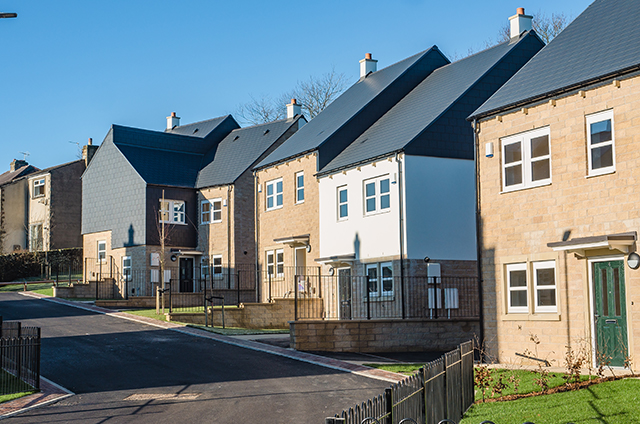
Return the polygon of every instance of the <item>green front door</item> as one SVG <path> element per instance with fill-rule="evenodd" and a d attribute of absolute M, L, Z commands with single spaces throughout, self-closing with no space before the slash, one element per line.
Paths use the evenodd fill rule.
<path fill-rule="evenodd" d="M 624 366 L 628 356 L 627 341 L 627 326 L 624 269 L 624 261 L 593 262 L 593 280 L 595 295 L 596 358 L 598 365 Z"/>

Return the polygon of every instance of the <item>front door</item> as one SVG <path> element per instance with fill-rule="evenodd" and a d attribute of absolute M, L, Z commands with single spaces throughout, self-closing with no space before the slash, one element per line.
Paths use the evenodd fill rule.
<path fill-rule="evenodd" d="M 342 268 L 338 270 L 339 301 L 340 303 L 340 319 L 348 320 L 352 319 L 351 308 L 351 299 L 352 295 L 351 286 L 351 268 Z"/>
<path fill-rule="evenodd" d="M 628 357 L 626 303 L 624 271 L 624 261 L 619 261 L 593 262 L 593 275 L 594 297 L 595 303 L 596 361 L 598 365 L 624 366 Z"/>
<path fill-rule="evenodd" d="M 194 272 L 194 258 L 180 258 L 180 266 L 179 271 L 180 275 L 179 282 L 180 292 L 193 292 L 194 290 L 193 278 Z"/>

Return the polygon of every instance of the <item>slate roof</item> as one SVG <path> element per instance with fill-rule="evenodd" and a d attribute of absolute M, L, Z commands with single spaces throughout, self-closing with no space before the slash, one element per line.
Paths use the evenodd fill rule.
<path fill-rule="evenodd" d="M 362 121 L 367 127 L 367 120 L 376 119 L 400 99 L 393 96 L 403 96 L 436 68 L 449 62 L 435 46 L 429 49 L 387 67 L 362 78 L 348 89 L 312 120 L 298 131 L 266 158 L 258 164 L 256 168 L 261 168 L 299 155 L 317 149 L 333 137 L 340 131 L 352 126 L 347 132 L 357 132 L 356 136 L 360 134 L 357 121 Z M 378 101 L 381 97 L 390 98 L 383 104 Z"/>
<path fill-rule="evenodd" d="M 234 183 L 236 179 L 252 165 L 302 117 L 300 115 L 291 119 L 286 119 L 234 130 L 225 137 L 218 145 L 213 161 L 205 165 L 199 173 L 196 184 L 196 188 L 208 187 Z"/>
<path fill-rule="evenodd" d="M 535 101 L 558 92 L 572 89 L 592 83 L 599 79 L 636 69 L 640 63 L 640 33 L 637 29 L 637 25 L 640 20 L 640 9 L 636 0 L 596 0 L 528 63 L 506 84 L 472 114 L 469 119 L 490 114 L 501 110 Z"/>
<path fill-rule="evenodd" d="M 457 102 L 500 62 L 515 50 L 514 54 L 526 55 L 519 59 L 520 66 L 544 45 L 534 32 L 527 32 L 516 40 L 506 42 L 439 68 L 432 73 L 414 89 L 330 162 L 320 170 L 320 174 L 326 173 L 405 149 L 436 122 Z M 464 101 L 475 101 L 475 105 L 467 109 L 467 114 L 480 104 L 493 92 L 486 82 L 479 87 L 486 94 L 474 92 L 471 98 Z M 510 67 L 516 62 L 512 59 L 495 74 L 493 79 L 500 77 L 505 81 L 518 69 Z M 462 126 L 471 128 L 463 115 L 454 117 L 454 122 L 448 122 L 449 127 Z M 492 81 L 493 90 L 500 86 L 498 81 Z M 469 134 L 469 145 L 472 136 Z"/>
<path fill-rule="evenodd" d="M 17 169 L 13 172 L 9 171 L 3 172 L 5 173 L 0 174 L 0 186 L 11 182 L 19 178 L 41 170 L 31 165 L 26 165 Z"/>
<path fill-rule="evenodd" d="M 52 171 L 68 166 L 73 165 L 79 162 L 84 162 L 84 159 L 79 159 L 77 160 L 57 165 L 55 165 L 51 167 L 39 170 L 36 171 L 29 175 L 30 178 L 39 175 L 51 172 Z"/>
<path fill-rule="evenodd" d="M 204 138 L 208 135 L 226 119 L 227 119 L 231 116 L 229 115 L 224 116 L 202 121 L 175 127 L 172 129 L 168 129 L 164 131 L 167 133 L 191 136 L 200 138 Z"/>

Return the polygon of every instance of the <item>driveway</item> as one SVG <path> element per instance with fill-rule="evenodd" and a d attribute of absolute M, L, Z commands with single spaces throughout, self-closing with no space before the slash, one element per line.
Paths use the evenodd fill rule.
<path fill-rule="evenodd" d="M 42 375 L 77 394 L 58 403 L 9 418 L 7 422 L 24 423 L 43 422 L 52 423 L 187 422 L 216 422 L 322 423 L 329 416 L 381 393 L 389 383 L 254 350 L 247 349 L 218 341 L 139 323 L 43 300 L 33 299 L 14 293 L 0 293 L 0 314 L 6 320 L 19 320 L 26 326 L 42 327 Z"/>

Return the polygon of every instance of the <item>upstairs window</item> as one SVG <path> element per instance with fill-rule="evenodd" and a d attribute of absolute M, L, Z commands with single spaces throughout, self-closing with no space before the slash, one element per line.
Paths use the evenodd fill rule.
<path fill-rule="evenodd" d="M 502 139 L 502 169 L 503 191 L 510 191 L 550 184 L 551 180 L 550 130 L 546 127 Z"/>
<path fill-rule="evenodd" d="M 186 223 L 185 206 L 185 202 L 176 200 L 164 200 L 160 199 L 159 203 L 160 207 L 159 215 L 160 219 L 160 222 L 171 223 L 184 224 Z"/>
<path fill-rule="evenodd" d="M 222 203 L 221 199 L 215 199 L 211 200 L 205 200 L 201 202 L 201 224 L 214 223 L 221 222 L 222 212 Z"/>
<path fill-rule="evenodd" d="M 342 186 L 337 188 L 338 212 L 338 219 L 343 220 L 348 218 L 348 194 L 346 186 Z"/>
<path fill-rule="evenodd" d="M 364 205 L 365 215 L 389 211 L 390 209 L 390 180 L 388 175 L 363 181 L 364 183 L 364 198 L 365 203 Z"/>
<path fill-rule="evenodd" d="M 42 179 L 38 179 L 33 181 L 33 196 L 34 198 L 38 197 L 45 196 L 45 180 L 43 177 Z"/>
<path fill-rule="evenodd" d="M 266 209 L 271 210 L 281 208 L 283 204 L 283 182 L 281 178 L 266 183 Z"/>
<path fill-rule="evenodd" d="M 299 172 L 295 174 L 295 178 L 296 194 L 295 192 L 296 199 L 296 203 L 303 203 L 304 201 L 304 174 L 303 172 Z"/>
<path fill-rule="evenodd" d="M 586 117 L 587 130 L 588 156 L 588 176 L 594 176 L 615 172 L 615 153 L 613 111 L 606 111 L 590 115 Z"/>

